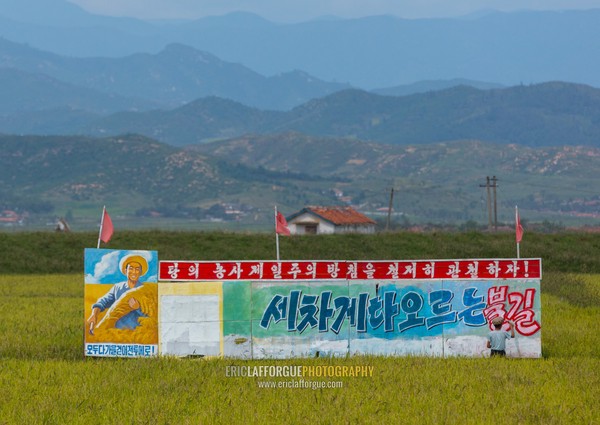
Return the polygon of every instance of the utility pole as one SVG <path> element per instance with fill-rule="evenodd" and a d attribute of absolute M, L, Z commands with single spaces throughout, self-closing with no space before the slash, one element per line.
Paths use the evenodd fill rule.
<path fill-rule="evenodd" d="M 491 180 L 492 180 L 493 195 L 494 211 L 494 230 L 497 231 L 497 223 L 498 225 L 497 218 L 497 201 L 496 194 L 497 182 L 498 180 L 496 176 L 493 176 Z"/>
<path fill-rule="evenodd" d="M 490 182 L 490 178 L 488 175 L 486 178 L 486 184 L 484 185 L 478 185 L 481 187 L 486 187 L 487 197 L 487 201 L 488 221 L 488 230 L 492 230 L 492 216 L 491 201 L 490 186 L 491 188 Z"/>
<path fill-rule="evenodd" d="M 389 202 L 387 219 L 386 226 L 386 232 L 389 231 L 391 216 L 392 208 L 393 204 L 394 188 L 391 188 L 390 197 Z"/>
<path fill-rule="evenodd" d="M 497 227 L 498 223 L 497 218 L 497 194 L 496 190 L 498 186 L 497 183 L 499 179 L 495 176 L 491 177 L 487 176 L 485 185 L 478 185 L 481 187 L 485 187 L 487 194 L 487 200 L 488 222 L 488 230 L 492 230 L 497 231 Z M 492 195 L 493 197 L 493 219 L 492 216 Z M 491 189 L 493 189 L 493 196 L 491 193 Z"/>

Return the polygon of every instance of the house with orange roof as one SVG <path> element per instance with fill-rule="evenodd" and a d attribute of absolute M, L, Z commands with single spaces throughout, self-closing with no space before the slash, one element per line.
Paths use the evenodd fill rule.
<path fill-rule="evenodd" d="M 11 210 L 4 210 L 0 212 L 0 224 L 8 226 L 18 225 L 22 224 L 23 221 L 23 217 L 16 212 Z"/>
<path fill-rule="evenodd" d="M 351 207 L 345 206 L 335 206 L 331 207 L 317 206 L 308 206 L 296 213 L 286 217 L 291 234 L 305 235 L 306 234 L 322 234 L 355 233 L 371 234 L 375 232 L 376 226 L 376 222 L 372 219 L 357 211 Z"/>

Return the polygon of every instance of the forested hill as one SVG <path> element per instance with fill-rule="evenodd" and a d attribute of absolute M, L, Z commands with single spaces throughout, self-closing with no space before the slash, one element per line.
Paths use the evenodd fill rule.
<path fill-rule="evenodd" d="M 588 187 L 600 168 L 600 149 L 587 147 L 530 148 L 516 145 L 501 145 L 471 140 L 426 145 L 400 146 L 369 143 L 349 139 L 313 137 L 294 133 L 270 136 L 252 136 L 183 148 L 170 146 L 144 137 L 133 135 L 97 139 L 79 136 L 64 137 L 0 136 L 0 210 L 16 210 L 23 213 L 54 215 L 70 211 L 75 218 L 90 214 L 96 219 L 98 205 L 108 204 L 120 217 L 153 214 L 162 216 L 202 218 L 220 213 L 219 217 L 239 220 L 247 224 L 269 222 L 274 204 L 287 213 L 311 205 L 336 205 L 351 204 L 368 214 L 377 214 L 377 210 L 387 208 L 390 186 L 396 189 L 395 210 L 411 221 L 452 222 L 481 221 L 486 219 L 483 183 L 486 175 L 499 177 L 498 204 L 499 221 L 514 219 L 514 206 L 518 205 L 529 220 L 570 221 L 582 223 L 596 220 L 600 200 L 595 189 Z M 229 207 L 237 212 L 227 216 L 224 209 Z"/>

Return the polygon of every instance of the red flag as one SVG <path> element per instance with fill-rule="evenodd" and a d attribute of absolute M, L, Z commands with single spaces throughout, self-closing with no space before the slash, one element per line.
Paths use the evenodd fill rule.
<path fill-rule="evenodd" d="M 101 234 L 100 238 L 102 242 L 107 243 L 109 242 L 113 234 L 114 229 L 112 221 L 109 215 L 106 210 L 105 208 L 103 211 L 102 225 Z"/>
<path fill-rule="evenodd" d="M 288 227 L 288 224 L 284 216 L 279 212 L 277 212 L 276 221 L 276 233 L 282 235 L 288 236 L 290 235 L 290 231 Z"/>
<path fill-rule="evenodd" d="M 519 218 L 518 208 L 516 208 L 516 242 L 517 244 L 521 242 L 523 234 L 523 228 L 520 222 L 520 216 Z"/>

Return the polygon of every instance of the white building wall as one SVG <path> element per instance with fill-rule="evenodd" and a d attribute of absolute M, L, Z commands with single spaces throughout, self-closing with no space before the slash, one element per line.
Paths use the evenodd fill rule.
<path fill-rule="evenodd" d="M 352 225 L 336 226 L 329 222 L 321 219 L 313 214 L 309 213 L 303 213 L 289 222 L 288 225 L 291 234 L 303 235 L 306 234 L 305 229 L 305 225 L 309 223 L 318 225 L 317 230 L 317 234 L 351 233 L 363 233 L 370 234 L 375 233 L 375 225 Z"/>
<path fill-rule="evenodd" d="M 317 234 L 330 234 L 335 233 L 335 227 L 330 223 L 312 214 L 308 213 L 304 213 L 292 219 L 294 220 L 289 221 L 288 225 L 291 234 L 296 234 L 301 235 L 305 234 L 305 224 L 309 223 L 317 225 Z M 296 224 L 301 223 L 303 224 Z"/>
<path fill-rule="evenodd" d="M 336 227 L 332 224 L 328 222 L 324 221 L 321 221 L 317 230 L 317 234 L 331 234 L 336 233 Z"/>

